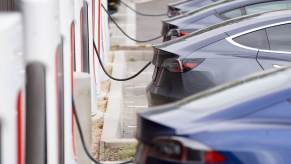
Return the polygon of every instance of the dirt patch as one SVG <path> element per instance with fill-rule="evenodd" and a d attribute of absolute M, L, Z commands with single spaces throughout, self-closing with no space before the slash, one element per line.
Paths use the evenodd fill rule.
<path fill-rule="evenodd" d="M 100 141 L 103 128 L 103 119 L 98 119 L 96 120 L 92 120 L 92 148 L 93 151 L 92 154 L 93 155 L 95 159 L 99 160 L 99 156 L 100 156 L 99 152 L 100 146 Z"/>
<path fill-rule="evenodd" d="M 104 151 L 100 157 L 101 160 L 104 161 L 125 161 L 132 160 L 135 154 L 136 150 L 136 144 L 119 144 L 115 147 L 109 146 L 105 144 L 104 147 Z"/>
<path fill-rule="evenodd" d="M 104 97 L 102 98 L 99 100 L 98 100 L 97 104 L 98 110 L 104 113 L 106 112 L 108 101 L 108 97 Z"/>

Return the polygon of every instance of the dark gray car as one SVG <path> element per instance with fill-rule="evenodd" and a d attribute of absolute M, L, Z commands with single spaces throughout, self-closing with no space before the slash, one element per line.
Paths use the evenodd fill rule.
<path fill-rule="evenodd" d="M 185 35 L 192 32 L 206 27 L 212 25 L 234 18 L 246 15 L 269 11 L 279 10 L 286 9 L 291 9 L 291 0 L 223 0 L 209 5 L 205 7 L 192 11 L 180 16 L 169 19 L 163 21 L 162 34 L 164 37 L 164 41 L 170 40 L 173 38 Z"/>
<path fill-rule="evenodd" d="M 188 96 L 210 88 L 239 78 L 258 71 L 262 71 L 273 67 L 278 68 L 291 64 L 291 10 L 283 10 L 274 12 L 264 13 L 246 16 L 230 20 L 198 31 L 186 36 L 158 45 L 154 45 L 154 56 L 152 62 L 155 66 L 152 82 L 147 89 L 149 102 L 150 106 L 159 105 L 178 100 Z"/>
<path fill-rule="evenodd" d="M 177 1 L 179 2 L 172 3 L 168 5 L 168 16 L 171 17 L 177 16 L 181 14 L 192 10 L 195 9 L 205 6 L 214 2 L 219 1 L 217 0 L 183 0 L 181 1 Z"/>

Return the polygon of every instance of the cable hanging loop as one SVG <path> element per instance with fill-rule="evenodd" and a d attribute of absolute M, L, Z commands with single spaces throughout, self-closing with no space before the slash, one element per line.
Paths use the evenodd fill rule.
<path fill-rule="evenodd" d="M 124 1 L 120 0 L 120 3 L 127 7 L 129 9 L 134 12 L 138 15 L 150 17 L 156 17 L 167 16 L 167 13 L 153 14 L 149 14 L 140 12 L 136 10 L 126 3 Z"/>
<path fill-rule="evenodd" d="M 101 4 L 101 6 L 105 12 L 106 12 L 110 19 L 123 34 L 129 39 L 135 42 L 140 43 L 145 43 L 149 42 L 162 38 L 162 35 L 160 35 L 156 37 L 146 40 L 139 40 L 132 37 L 125 32 L 115 20 L 111 15 L 107 9 L 105 8 L 103 4 Z"/>
<path fill-rule="evenodd" d="M 111 79 L 117 81 L 127 81 L 133 79 L 139 75 L 147 68 L 151 65 L 151 62 L 148 62 L 142 69 L 132 76 L 131 76 L 127 78 L 116 78 L 112 76 L 107 72 L 105 67 L 103 63 L 102 62 L 100 55 L 100 53 L 99 53 L 95 43 L 95 41 L 93 41 L 93 46 L 97 56 L 97 58 L 102 69 L 105 74 Z"/>

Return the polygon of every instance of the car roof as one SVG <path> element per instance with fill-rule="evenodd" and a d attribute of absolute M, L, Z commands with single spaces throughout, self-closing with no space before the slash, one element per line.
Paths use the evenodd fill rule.
<path fill-rule="evenodd" d="M 196 0 L 180 0 L 182 1 L 172 2 L 174 3 L 169 3 L 168 6 L 176 6 L 187 3 L 194 1 Z M 201 1 L 203 0 L 199 0 Z"/>
<path fill-rule="evenodd" d="M 168 19 L 162 21 L 174 25 L 179 23 L 180 22 L 190 19 L 192 21 L 195 17 L 195 20 L 200 19 L 207 16 L 215 13 L 218 12 L 218 13 L 230 10 L 237 8 L 239 8 L 243 6 L 259 3 L 274 1 L 283 1 L 281 0 L 221 0 L 223 1 L 218 1 L 210 4 L 206 6 L 190 11 L 179 16 Z"/>
<path fill-rule="evenodd" d="M 188 12 L 181 15 L 179 15 L 175 17 L 171 18 L 168 18 L 162 21 L 167 22 L 175 21 L 175 20 L 190 16 L 191 15 L 195 14 L 202 11 L 206 10 L 210 8 L 215 7 L 222 4 L 229 2 L 236 1 L 234 0 L 224 0 L 220 1 L 214 2 L 208 5 L 193 10 Z"/>
<path fill-rule="evenodd" d="M 208 27 L 197 31 L 183 37 L 178 38 L 170 41 L 159 44 L 153 45 L 154 48 L 165 51 L 171 53 L 181 55 L 190 55 L 197 50 L 210 44 L 223 39 L 227 37 L 232 35 L 259 27 L 281 22 L 289 21 L 291 16 L 291 10 L 280 10 L 282 11 L 277 11 L 261 13 L 257 14 L 249 15 L 233 19 L 214 25 Z"/>

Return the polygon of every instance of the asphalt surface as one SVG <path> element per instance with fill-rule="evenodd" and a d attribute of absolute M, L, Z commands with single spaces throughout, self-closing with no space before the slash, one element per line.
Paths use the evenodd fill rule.
<path fill-rule="evenodd" d="M 120 138 L 135 138 L 136 126 L 137 122 L 136 117 L 136 113 L 142 111 L 147 110 L 148 104 L 146 96 L 146 88 L 150 82 L 152 77 L 153 71 L 153 66 L 151 66 L 135 79 L 128 81 L 122 83 L 122 88 L 123 100 L 122 104 L 120 124 Z M 128 9 L 122 4 L 119 9 L 118 13 L 114 14 L 114 18 L 125 32 L 134 38 L 136 38 L 139 40 L 146 40 L 160 35 L 162 26 L 161 20 L 165 19 L 167 16 L 156 17 L 152 17 L 140 16 Z M 146 63 L 152 59 L 153 52 L 150 50 L 144 50 L 140 49 L 139 51 L 124 51 L 127 59 L 126 64 L 126 77 L 130 76 L 140 70 Z M 152 14 L 158 14 L 167 12 L 167 4 L 178 0 L 129 0 L 124 2 L 126 2 L 138 11 L 143 13 Z M 115 25 L 110 22 L 111 34 L 111 44 L 119 46 L 136 46 L 137 44 L 133 42 L 128 39 L 117 29 Z M 162 39 L 150 42 L 150 44 L 160 43 Z"/>
<path fill-rule="evenodd" d="M 135 138 L 136 126 L 137 122 L 136 113 L 142 111 L 147 110 L 148 105 L 146 93 L 146 88 L 150 82 L 152 77 L 153 69 L 153 66 L 145 70 L 140 76 L 135 79 L 123 83 L 123 93 L 124 99 L 123 106 L 123 110 L 121 118 L 121 138 Z M 145 16 L 135 15 L 136 20 L 135 23 L 135 34 L 137 39 L 142 40 L 146 40 L 160 35 L 162 26 L 161 20 L 165 19 L 167 16 L 157 17 L 149 17 Z M 152 0 L 148 1 L 135 0 L 135 6 L 136 10 L 143 13 L 152 14 L 159 14 L 167 12 L 167 4 L 172 2 L 175 0 Z M 138 71 L 145 64 L 152 59 L 152 51 L 144 51 L 142 55 L 139 51 L 133 51 L 129 58 L 134 59 L 128 61 L 127 68 L 127 77 Z M 151 44 L 160 43 L 162 39 L 151 42 Z M 132 22 L 129 18 L 128 21 Z"/>
<path fill-rule="evenodd" d="M 139 14 L 136 18 L 136 25 L 137 29 L 136 30 L 136 34 L 137 38 L 141 39 L 145 39 L 152 38 L 156 36 L 161 34 L 161 29 L 162 25 L 161 20 L 162 20 L 168 17 L 165 16 L 161 17 L 151 17 L 139 16 Z M 136 10 L 144 13 L 155 14 L 166 13 L 167 11 L 167 4 L 178 1 L 179 0 L 153 0 L 147 1 L 143 3 L 139 3 L 139 0 L 136 0 Z M 151 42 L 152 44 L 161 42 L 161 40 L 162 39 Z"/>
<path fill-rule="evenodd" d="M 136 78 L 132 80 L 123 82 L 122 86 L 123 98 L 123 110 L 120 123 L 121 127 L 120 132 L 122 138 L 134 138 L 136 133 L 137 119 L 137 112 L 141 112 L 147 110 L 148 105 L 146 93 L 146 88 L 151 81 L 154 68 L 152 64 L 149 68 L 148 68 Z M 146 65 L 149 60 L 151 60 L 152 53 L 151 51 L 145 52 L 133 51 L 135 52 L 127 53 L 127 63 L 126 76 L 130 76 L 137 72 L 142 66 Z"/>

